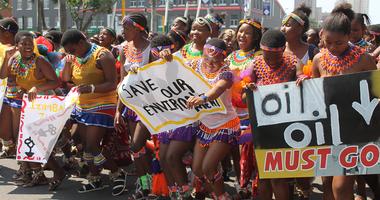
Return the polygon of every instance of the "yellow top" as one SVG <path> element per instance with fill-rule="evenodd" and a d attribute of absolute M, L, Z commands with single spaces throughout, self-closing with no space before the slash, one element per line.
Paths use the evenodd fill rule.
<path fill-rule="evenodd" d="M 5 51 L 6 53 L 7 46 L 2 44 L 1 42 L 0 45 L 0 69 L 1 69 L 5 56 Z"/>
<path fill-rule="evenodd" d="M 97 60 L 98 60 L 102 53 L 107 52 L 107 49 L 99 46 L 97 46 L 91 56 L 84 64 L 80 64 L 79 62 L 75 62 L 72 67 L 72 81 L 77 85 L 89 85 L 93 84 L 95 85 L 104 83 L 105 79 L 104 78 L 104 72 L 96 67 Z M 96 106 L 104 104 L 116 104 L 117 100 L 116 90 L 110 92 L 104 93 L 94 93 L 80 94 L 78 102 L 78 105 L 83 108 L 87 108 Z"/>
<path fill-rule="evenodd" d="M 16 75 L 16 85 L 20 87 L 22 89 L 26 91 L 30 90 L 32 87 L 37 86 L 47 81 L 46 80 L 45 78 L 39 79 L 36 78 L 36 72 L 37 68 L 36 61 L 39 56 L 35 56 L 32 66 L 28 69 L 23 68 L 18 62 L 16 57 L 12 65 L 11 71 L 12 75 Z"/>

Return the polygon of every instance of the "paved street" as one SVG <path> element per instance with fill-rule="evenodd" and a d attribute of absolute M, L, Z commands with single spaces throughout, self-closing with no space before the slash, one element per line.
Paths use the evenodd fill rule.
<path fill-rule="evenodd" d="M 94 192 L 82 194 L 77 193 L 76 189 L 81 188 L 81 183 L 85 179 L 74 178 L 70 178 L 62 183 L 58 190 L 54 192 L 49 192 L 47 186 L 41 186 L 30 188 L 16 187 L 13 182 L 11 177 L 17 169 L 17 165 L 15 161 L 10 159 L 2 159 L 0 162 L 0 200 L 23 200 L 27 199 L 34 200 L 52 199 L 77 200 L 110 199 L 126 199 L 131 194 L 133 189 L 130 189 L 131 192 L 118 197 L 111 197 L 111 188 L 109 187 L 101 191 Z M 322 200 L 321 187 L 321 182 L 319 177 L 313 183 L 314 188 L 313 189 L 312 200 Z M 130 181 L 128 183 L 128 188 L 134 188 L 134 184 L 136 179 L 135 177 L 130 177 Z M 228 182 L 226 186 L 229 191 L 233 191 L 233 182 Z M 46 172 L 48 177 L 52 177 L 52 173 L 50 171 Z M 104 180 L 108 180 L 105 176 Z M 372 200 L 372 197 L 367 199 Z"/>

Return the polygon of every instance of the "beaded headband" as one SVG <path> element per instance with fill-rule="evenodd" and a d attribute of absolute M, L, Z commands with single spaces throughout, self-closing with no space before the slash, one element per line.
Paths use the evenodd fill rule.
<path fill-rule="evenodd" d="M 186 39 L 183 35 L 176 31 L 177 30 L 172 29 L 172 31 L 176 33 L 183 41 L 185 44 L 187 40 Z"/>
<path fill-rule="evenodd" d="M 209 14 L 207 14 L 204 18 L 211 21 L 211 22 L 215 24 L 220 28 L 218 29 L 222 28 L 223 24 L 215 17 Z"/>
<path fill-rule="evenodd" d="M 369 31 L 369 33 L 376 36 L 380 36 L 380 33 L 378 32 L 373 31 Z"/>
<path fill-rule="evenodd" d="M 221 55 L 227 56 L 227 54 L 226 50 L 224 50 L 209 44 L 206 44 L 205 43 L 204 48 L 203 52 L 207 55 L 213 57 L 217 56 L 219 54 L 223 54 Z"/>
<path fill-rule="evenodd" d="M 139 24 L 133 21 L 129 16 L 125 16 L 122 21 L 123 26 L 125 24 L 130 24 L 142 31 L 145 31 L 145 28 Z"/>
<path fill-rule="evenodd" d="M 111 28 L 105 27 L 107 28 L 103 28 L 106 30 L 110 33 L 112 33 L 110 34 L 114 37 L 116 37 L 116 32 Z"/>
<path fill-rule="evenodd" d="M 171 45 L 163 46 L 152 47 L 151 50 L 151 52 L 154 56 L 159 57 L 159 53 L 162 51 L 167 49 L 170 50 L 174 49 L 174 44 Z"/>
<path fill-rule="evenodd" d="M 245 24 L 251 25 L 252 26 L 260 30 L 262 29 L 262 28 L 261 24 L 255 21 L 248 19 L 244 19 L 239 22 L 240 25 Z"/>
<path fill-rule="evenodd" d="M 262 44 L 260 44 L 260 48 L 264 51 L 279 52 L 284 51 L 285 47 L 284 45 L 284 47 L 280 47 L 274 48 L 266 46 Z"/>
<path fill-rule="evenodd" d="M 199 23 L 197 24 L 204 26 L 202 25 L 206 25 L 209 29 L 211 34 L 212 32 L 212 27 L 209 21 L 206 19 L 202 17 L 199 17 L 195 19 L 195 23 Z"/>
<path fill-rule="evenodd" d="M 295 20 L 301 25 L 303 26 L 305 23 L 305 21 L 303 20 L 297 15 L 293 13 L 290 13 L 290 14 L 286 16 L 282 22 L 283 25 L 287 23 L 289 20 L 291 18 Z"/>
<path fill-rule="evenodd" d="M 176 18 L 175 18 L 174 22 L 179 21 L 180 21 L 187 25 L 189 23 L 188 20 L 183 17 L 178 17 Z"/>

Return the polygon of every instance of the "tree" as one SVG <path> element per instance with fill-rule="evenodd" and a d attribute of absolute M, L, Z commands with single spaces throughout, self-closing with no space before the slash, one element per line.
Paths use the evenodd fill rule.
<path fill-rule="evenodd" d="M 9 0 L 0 0 L 0 10 L 4 9 L 9 8 L 10 4 L 9 5 Z"/>
<path fill-rule="evenodd" d="M 114 4 L 117 0 L 66 0 L 66 2 L 72 18 L 77 28 L 78 29 L 82 31 L 86 30 L 90 24 L 94 16 L 100 13 L 110 13 Z"/>

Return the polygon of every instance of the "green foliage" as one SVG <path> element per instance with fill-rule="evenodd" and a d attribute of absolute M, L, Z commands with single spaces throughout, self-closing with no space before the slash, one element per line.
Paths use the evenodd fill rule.
<path fill-rule="evenodd" d="M 10 4 L 9 5 L 9 0 L 0 0 L 0 11 L 2 9 L 9 8 Z"/>
<path fill-rule="evenodd" d="M 112 8 L 114 4 L 117 0 L 66 0 L 66 4 L 68 8 L 70 11 L 71 16 L 76 25 L 78 29 L 83 31 L 87 29 L 87 28 L 90 24 L 94 16 L 99 13 L 108 13 L 112 12 Z"/>

